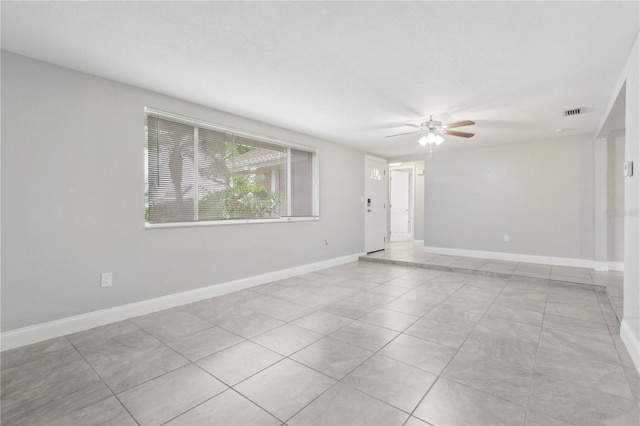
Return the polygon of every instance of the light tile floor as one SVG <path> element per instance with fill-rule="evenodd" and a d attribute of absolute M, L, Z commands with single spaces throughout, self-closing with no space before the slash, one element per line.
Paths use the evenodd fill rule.
<path fill-rule="evenodd" d="M 552 284 L 583 286 L 595 286 L 597 290 L 605 290 L 619 323 L 622 317 L 623 295 L 623 272 L 613 271 L 602 272 L 587 268 L 558 266 L 478 258 L 433 254 L 425 252 L 423 246 L 410 241 L 388 244 L 385 250 L 362 256 L 361 260 L 427 268 L 446 271 L 470 273 L 485 276 L 542 282 Z"/>
<path fill-rule="evenodd" d="M 540 282 L 360 261 L 218 297 L 2 353 L 1 415 L 2 425 L 75 425 L 98 424 L 123 425 L 283 425 L 425 425 L 556 425 L 639 425 L 639 377 L 619 338 L 617 325 L 611 322 L 612 308 L 591 288 L 558 285 L 543 278 Z M 517 270 L 520 266 L 500 264 L 490 269 Z"/>

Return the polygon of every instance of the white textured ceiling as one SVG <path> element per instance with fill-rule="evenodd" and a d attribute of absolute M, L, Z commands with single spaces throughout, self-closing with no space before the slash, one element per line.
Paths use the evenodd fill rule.
<path fill-rule="evenodd" d="M 470 119 L 478 124 L 458 129 L 477 133 L 471 140 L 449 137 L 438 149 L 554 138 L 558 128 L 566 129 L 561 135 L 595 132 L 639 28 L 639 2 L 620 2 L 180 2 L 2 2 L 2 49 L 141 87 L 389 157 L 417 154 L 421 149 L 414 135 L 388 139 L 383 136 L 412 130 L 398 125 L 432 114 L 446 122 Z M 563 117 L 563 110 L 577 107 L 587 108 L 584 116 Z"/>

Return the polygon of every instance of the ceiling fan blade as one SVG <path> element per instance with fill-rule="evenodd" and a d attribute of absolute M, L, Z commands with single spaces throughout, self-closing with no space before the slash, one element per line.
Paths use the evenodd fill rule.
<path fill-rule="evenodd" d="M 444 133 L 444 134 L 449 135 L 462 137 L 469 138 L 474 136 L 474 133 L 461 132 L 459 131 L 446 130 Z"/>
<path fill-rule="evenodd" d="M 446 129 L 461 127 L 466 126 L 473 125 L 476 123 L 470 120 L 466 120 L 464 121 L 458 122 L 445 125 L 444 127 L 448 128 Z"/>
<path fill-rule="evenodd" d="M 399 136 L 404 135 L 414 134 L 421 133 L 418 131 L 415 131 L 411 132 L 397 134 L 384 136 L 387 138 Z"/>

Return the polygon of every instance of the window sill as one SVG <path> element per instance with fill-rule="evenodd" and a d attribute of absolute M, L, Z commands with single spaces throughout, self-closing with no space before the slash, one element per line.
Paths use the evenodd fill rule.
<path fill-rule="evenodd" d="M 313 221 L 319 220 L 319 216 L 310 216 L 308 217 L 296 217 L 253 219 L 244 219 L 224 220 L 210 221 L 188 222 L 164 223 L 153 224 L 145 223 L 145 228 L 148 229 L 171 228 L 194 227 L 211 226 L 221 226 L 228 225 L 249 224 L 278 223 L 292 222 Z"/>

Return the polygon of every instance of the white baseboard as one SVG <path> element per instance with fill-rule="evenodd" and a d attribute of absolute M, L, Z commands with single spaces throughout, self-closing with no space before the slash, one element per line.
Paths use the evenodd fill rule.
<path fill-rule="evenodd" d="M 610 262 L 602 261 L 593 261 L 593 269 L 596 271 L 615 271 L 624 272 L 624 262 L 618 262 L 608 261 Z"/>
<path fill-rule="evenodd" d="M 593 269 L 596 271 L 609 271 L 610 269 L 610 263 L 605 261 L 594 261 L 593 264 Z"/>
<path fill-rule="evenodd" d="M 640 373 L 640 341 L 638 336 L 633 332 L 632 328 L 627 320 L 623 319 L 620 325 L 620 336 L 636 367 L 636 371 L 637 369 Z"/>
<path fill-rule="evenodd" d="M 112 323 L 166 309 L 218 296 L 264 284 L 356 261 L 365 253 L 360 253 L 322 261 L 249 277 L 241 279 L 141 301 L 113 307 L 9 331 L 0 334 L 0 346 L 3 351 Z"/>
<path fill-rule="evenodd" d="M 624 272 L 624 262 L 608 262 L 608 266 L 609 270 L 613 271 L 617 271 Z"/>
<path fill-rule="evenodd" d="M 489 259 L 544 264 L 550 265 L 565 266 L 587 268 L 594 268 L 594 260 L 583 259 L 565 258 L 523 254 L 507 253 L 447 248 L 435 247 L 431 247 L 425 246 L 424 251 L 428 253 L 447 255 Z"/>

